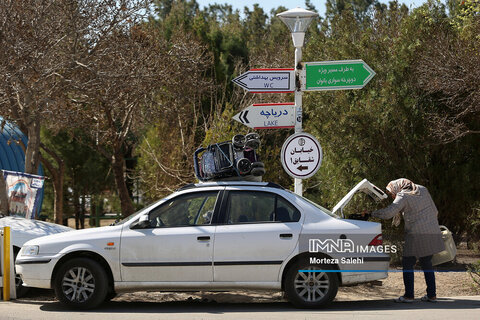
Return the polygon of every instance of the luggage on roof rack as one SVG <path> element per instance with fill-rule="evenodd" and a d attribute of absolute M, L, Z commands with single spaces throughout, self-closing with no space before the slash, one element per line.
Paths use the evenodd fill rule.
<path fill-rule="evenodd" d="M 255 150 L 260 146 L 259 134 L 251 133 L 245 136 L 241 135 L 235 135 L 232 140 L 219 143 L 212 144 L 205 148 L 200 148 L 195 151 L 194 156 L 194 164 L 195 174 L 200 181 L 212 181 L 216 180 L 231 181 L 237 180 L 256 181 L 260 181 L 265 172 L 263 163 L 259 161 L 259 158 Z"/>

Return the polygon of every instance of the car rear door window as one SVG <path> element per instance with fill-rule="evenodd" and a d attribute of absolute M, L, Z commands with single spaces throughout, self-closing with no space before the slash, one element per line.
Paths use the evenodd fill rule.
<path fill-rule="evenodd" d="M 294 222 L 300 220 L 300 212 L 296 208 L 283 198 L 273 193 L 266 192 L 246 191 L 229 191 L 226 211 L 227 224 L 257 223 L 272 222 Z"/>

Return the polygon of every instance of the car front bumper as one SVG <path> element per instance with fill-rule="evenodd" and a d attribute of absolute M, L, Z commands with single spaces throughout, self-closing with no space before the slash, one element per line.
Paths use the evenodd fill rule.
<path fill-rule="evenodd" d="M 18 257 L 15 264 L 16 272 L 21 276 L 24 286 L 51 289 L 51 279 L 53 272 L 54 267 L 58 260 L 58 258 L 49 256 L 30 256 L 26 257 Z"/>

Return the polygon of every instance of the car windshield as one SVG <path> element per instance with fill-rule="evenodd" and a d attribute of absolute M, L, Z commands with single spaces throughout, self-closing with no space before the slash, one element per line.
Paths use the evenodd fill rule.
<path fill-rule="evenodd" d="M 152 204 L 141 209 L 127 217 L 119 221 L 114 222 L 116 223 L 111 224 L 111 226 L 116 226 L 121 225 L 133 219 L 146 210 L 148 210 L 152 207 L 165 201 L 171 197 L 167 197 L 153 203 Z"/>

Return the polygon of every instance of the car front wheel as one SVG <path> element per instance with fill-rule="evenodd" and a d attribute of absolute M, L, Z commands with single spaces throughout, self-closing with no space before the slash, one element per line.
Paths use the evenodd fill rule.
<path fill-rule="evenodd" d="M 323 270 L 332 269 L 327 266 L 319 265 L 311 266 L 308 262 L 300 261 L 291 266 L 287 272 L 285 279 L 285 292 L 288 300 L 295 306 L 301 308 L 318 308 L 327 306 L 335 297 L 338 291 L 339 281 L 336 273 L 332 272 L 326 272 Z"/>
<path fill-rule="evenodd" d="M 85 258 L 75 258 L 68 261 L 61 266 L 58 271 L 54 283 L 54 288 L 57 299 L 68 306 L 77 309 L 91 309 L 101 304 L 107 296 L 108 290 L 107 274 L 100 264 L 91 259 Z"/>

